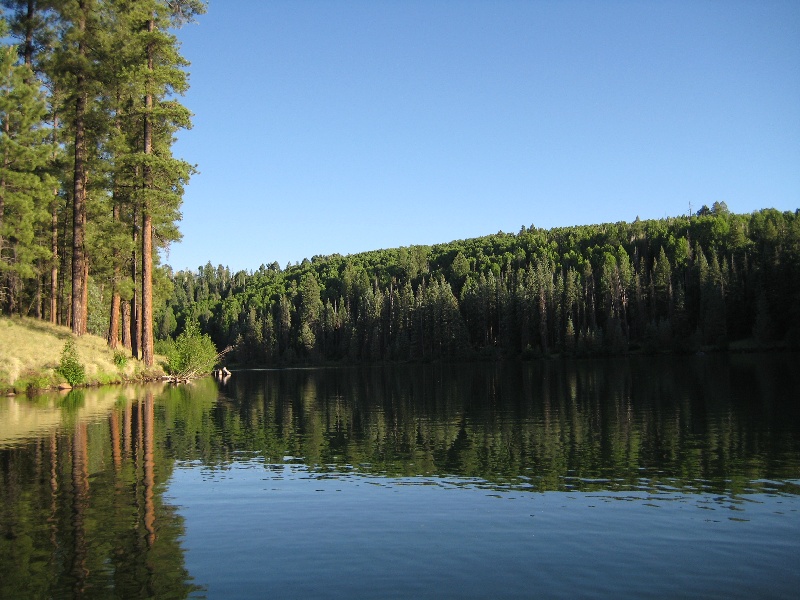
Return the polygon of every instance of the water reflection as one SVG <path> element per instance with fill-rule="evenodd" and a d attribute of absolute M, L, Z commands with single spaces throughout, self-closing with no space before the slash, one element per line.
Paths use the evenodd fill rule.
<path fill-rule="evenodd" d="M 198 588 L 190 583 L 179 541 L 184 532 L 183 521 L 162 499 L 164 485 L 172 471 L 172 461 L 163 458 L 163 426 L 157 425 L 155 404 L 164 396 L 160 387 L 95 390 L 37 399 L 27 405 L 17 400 L 3 415 L 4 425 L 0 461 L 2 472 L 0 527 L 0 598 L 88 597 L 185 597 Z M 41 429 L 49 425 L 51 430 L 42 436 Z"/>
<path fill-rule="evenodd" d="M 252 452 L 275 464 L 300 461 L 317 471 L 352 471 L 395 476 L 452 475 L 539 490 L 604 490 L 679 489 L 687 491 L 740 493 L 778 486 L 787 493 L 796 493 L 800 467 L 800 380 L 791 366 L 794 357 L 778 355 L 615 360 L 525 364 L 420 366 L 367 369 L 302 370 L 240 373 L 228 383 L 215 409 L 212 436 L 188 458 L 213 463 L 229 462 L 236 453 Z"/>
<path fill-rule="evenodd" d="M 265 515 L 264 492 L 275 487 L 306 503 L 305 484 L 350 498 L 363 493 L 364 484 L 401 489 L 451 490 L 466 489 L 537 499 L 538 504 L 636 502 L 636 508 L 689 502 L 696 508 L 730 509 L 728 520 L 743 519 L 744 502 L 800 495 L 800 379 L 794 355 L 772 355 L 499 364 L 441 365 L 242 372 L 222 383 L 209 378 L 190 385 L 95 390 L 28 400 L 0 400 L 0 597 L 121 596 L 183 597 L 202 592 L 186 568 L 186 524 L 165 493 L 166 487 L 194 490 L 178 502 L 210 506 L 202 526 L 251 527 L 240 515 Z M 219 489 L 237 509 L 222 515 L 208 486 L 241 469 L 256 472 L 238 484 Z M 286 526 L 287 541 L 296 537 L 295 505 L 274 504 L 264 527 Z M 192 552 L 210 552 L 209 565 L 217 565 L 219 548 L 201 536 Z M 384 502 L 396 502 L 396 515 L 409 512 L 400 500 L 382 496 L 373 517 L 382 524 Z M 213 532 L 215 544 L 242 545 L 242 536 Z M 549 534 L 557 541 L 562 521 L 553 521 Z M 313 510 L 328 510 L 336 504 L 316 504 Z M 383 534 L 378 530 L 373 544 L 380 546 Z M 531 517 L 524 509 L 515 519 Z M 301 564 L 302 555 L 286 557 Z M 275 533 L 278 548 L 286 541 Z M 651 523 L 649 514 L 636 523 Z M 620 519 L 620 531 L 631 524 Z M 352 514 L 347 503 L 341 514 Z"/>

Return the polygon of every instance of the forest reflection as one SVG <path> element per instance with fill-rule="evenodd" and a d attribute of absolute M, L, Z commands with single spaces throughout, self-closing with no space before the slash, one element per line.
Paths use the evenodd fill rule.
<path fill-rule="evenodd" d="M 444 477 L 458 485 L 532 491 L 629 491 L 738 495 L 752 492 L 800 495 L 800 379 L 794 355 L 642 358 L 479 364 L 449 364 L 238 372 L 223 385 L 209 378 L 183 386 L 156 386 L 93 390 L 31 400 L 5 399 L 0 404 L 0 469 L 3 477 L 0 492 L 0 597 L 122 596 L 185 597 L 202 590 L 193 583 L 183 560 L 184 521 L 164 494 L 175 468 L 223 469 L 246 460 L 280 472 L 287 468 L 320 477 Z"/>
<path fill-rule="evenodd" d="M 552 362 L 407 366 L 389 368 L 293 370 L 239 373 L 230 381 L 214 411 L 214 429 L 191 457 L 209 463 L 225 463 L 246 450 L 263 457 L 267 463 L 301 462 L 317 472 L 354 471 L 388 476 L 451 475 L 539 491 L 656 488 L 661 485 L 688 490 L 739 493 L 774 485 L 767 480 L 781 480 L 781 490 L 796 493 L 800 461 L 800 386 L 792 355 L 643 358 Z"/>
<path fill-rule="evenodd" d="M 182 520 L 163 499 L 163 487 L 172 470 L 172 461 L 163 457 L 163 429 L 155 418 L 157 398 L 163 389 L 159 387 L 72 391 L 65 397 L 47 396 L 31 401 L 8 399 L 3 412 L 6 437 L 0 440 L 0 464 L 2 468 L 0 535 L 0 598 L 90 597 L 186 597 L 195 589 L 184 566 L 179 540 L 184 532 Z M 45 423 L 52 425 L 55 419 L 61 425 L 42 435 L 34 426 L 37 412 L 46 416 Z M 25 433 L 40 435 L 25 440 Z"/>

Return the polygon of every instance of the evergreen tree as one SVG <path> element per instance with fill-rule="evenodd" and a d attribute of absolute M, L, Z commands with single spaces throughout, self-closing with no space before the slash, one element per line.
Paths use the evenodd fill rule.
<path fill-rule="evenodd" d="M 5 307 L 10 313 L 18 309 L 22 282 L 39 275 L 38 268 L 42 260 L 48 259 L 48 249 L 34 243 L 36 231 L 47 222 L 51 183 L 47 171 L 50 149 L 47 143 L 48 130 L 43 126 L 46 106 L 29 66 L 16 64 L 17 58 L 14 46 L 2 46 L 0 50 L 0 307 Z"/>
<path fill-rule="evenodd" d="M 169 239 L 174 239 L 175 233 L 171 223 L 176 217 L 184 186 L 192 171 L 190 165 L 172 157 L 171 150 L 174 131 L 190 126 L 189 112 L 174 99 L 174 94 L 182 94 L 187 88 L 186 72 L 182 69 L 188 64 L 177 51 L 177 40 L 168 31 L 169 25 L 191 20 L 195 14 L 204 12 L 204 6 L 198 2 L 169 2 L 165 0 L 139 0 L 130 3 L 120 0 L 133 33 L 132 45 L 138 49 L 139 63 L 131 71 L 133 89 L 144 101 L 135 115 L 141 126 L 142 135 L 141 146 L 128 158 L 141 174 L 141 186 L 136 198 L 141 215 L 142 360 L 149 366 L 153 364 L 153 258 L 155 251 L 153 244 L 153 228 L 160 224 Z"/>
<path fill-rule="evenodd" d="M 672 302 L 672 271 L 670 263 L 663 246 L 660 249 L 658 258 L 654 260 L 652 274 L 654 319 L 668 318 L 671 314 Z"/>

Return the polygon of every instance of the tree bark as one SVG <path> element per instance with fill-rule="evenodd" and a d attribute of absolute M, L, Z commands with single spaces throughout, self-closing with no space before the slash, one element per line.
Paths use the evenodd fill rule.
<path fill-rule="evenodd" d="M 152 226 L 151 201 L 149 194 L 153 186 L 151 166 L 146 161 L 143 169 L 144 183 L 144 193 L 142 231 L 142 359 L 146 366 L 153 366 L 154 360 L 152 278 Z M 154 67 L 154 50 L 151 42 L 147 48 L 147 63 L 148 79 L 146 83 L 144 130 L 144 153 L 147 158 L 152 154 L 152 112 L 153 106 L 152 83 L 151 79 Z M 149 32 L 153 33 L 155 24 L 151 17 L 147 25 Z"/>
<path fill-rule="evenodd" d="M 61 256 L 59 258 L 61 276 L 58 280 L 58 293 L 59 301 L 58 324 L 70 327 L 71 303 L 71 289 L 68 285 L 68 277 L 71 273 L 70 269 L 71 259 L 68 250 L 72 249 L 68 239 L 70 231 L 68 211 L 72 202 L 68 201 L 65 210 L 65 217 L 59 225 L 61 238 L 59 246 L 62 250 Z"/>
<path fill-rule="evenodd" d="M 82 314 L 82 328 L 81 335 L 86 334 L 88 326 L 88 289 L 89 267 L 89 257 L 84 252 L 83 275 L 83 297 L 81 302 Z M 84 232 L 85 230 L 85 222 L 84 224 Z"/>
<path fill-rule="evenodd" d="M 5 244 L 2 233 L 2 228 L 4 220 L 5 210 L 6 181 L 4 177 L 0 179 L 0 263 L 3 259 L 3 252 Z M 4 281 L 0 280 L 0 310 L 2 310 L 6 300 L 4 291 L 5 287 Z M 4 122 L 2 128 L 5 135 L 9 135 L 10 126 L 8 116 Z M 9 163 L 8 151 L 6 148 L 3 158 L 3 167 L 5 171 Z"/>
<path fill-rule="evenodd" d="M 121 299 L 119 291 L 119 284 L 121 273 L 119 251 L 115 249 L 113 253 L 113 259 L 114 263 L 113 268 L 112 292 L 110 312 L 109 327 L 107 338 L 108 344 L 112 349 L 117 349 L 119 342 L 120 309 Z M 113 217 L 114 223 L 118 222 L 120 218 L 120 209 L 117 201 L 115 198 L 113 209 Z"/>
<path fill-rule="evenodd" d="M 51 260 L 50 293 L 50 322 L 54 324 L 57 323 L 58 303 L 57 304 L 58 290 L 58 263 L 59 259 L 58 252 L 58 226 L 57 201 L 54 200 L 52 209 L 51 226 L 51 251 L 52 255 Z M 57 198 L 57 189 L 55 194 Z"/>
<path fill-rule="evenodd" d="M 115 281 L 114 285 L 114 289 L 112 293 L 110 315 L 109 328 L 107 340 L 109 345 L 112 349 L 116 349 L 119 344 L 120 315 L 121 303 L 121 298 Z M 118 270 L 115 269 L 115 277 L 118 277 Z"/>
<path fill-rule="evenodd" d="M 27 5 L 25 28 L 24 57 L 24 64 L 32 68 L 33 60 L 33 53 L 34 49 L 33 44 L 33 21 L 35 9 L 35 4 L 34 0 L 28 0 Z"/>
<path fill-rule="evenodd" d="M 139 275 L 138 262 L 138 251 L 137 246 L 139 239 L 139 227 L 138 225 L 139 213 L 138 209 L 134 203 L 133 220 L 133 245 L 131 267 L 131 276 L 134 283 L 133 290 L 133 295 L 130 301 L 129 320 L 129 346 L 132 356 L 137 359 L 139 359 L 140 337 L 139 295 L 136 284 Z"/>
<path fill-rule="evenodd" d="M 74 122 L 75 133 L 73 199 L 73 233 L 71 323 L 72 332 L 77 335 L 82 335 L 85 330 L 83 302 L 84 298 L 85 246 L 87 151 L 85 118 L 87 107 L 86 75 L 79 70 L 76 77 L 76 86 L 77 92 Z M 82 58 L 86 53 L 86 46 L 83 38 L 86 28 L 86 2 L 80 2 L 80 12 L 78 26 L 81 33 L 81 39 L 78 46 L 78 53 Z"/>
<path fill-rule="evenodd" d="M 142 359 L 147 367 L 153 366 L 154 360 L 153 319 L 152 292 L 152 217 L 146 212 L 143 219 L 142 246 L 143 263 L 142 268 Z"/>
<path fill-rule="evenodd" d="M 43 302 L 42 304 L 44 281 L 44 277 L 41 259 L 37 263 L 37 288 L 35 300 L 36 307 L 35 311 L 36 319 L 43 319 Z"/>
<path fill-rule="evenodd" d="M 55 324 L 59 321 L 58 316 L 58 268 L 59 256 L 58 219 L 59 189 L 56 185 L 53 190 L 53 199 L 51 209 L 51 263 L 50 286 L 50 322 Z M 59 121 L 58 114 L 54 112 L 53 119 L 53 152 L 52 159 L 54 164 L 57 156 L 56 148 L 58 143 L 57 134 Z"/>
<path fill-rule="evenodd" d="M 130 350 L 132 345 L 131 342 L 130 304 L 127 300 L 121 303 L 122 323 L 122 343 L 123 347 Z"/>

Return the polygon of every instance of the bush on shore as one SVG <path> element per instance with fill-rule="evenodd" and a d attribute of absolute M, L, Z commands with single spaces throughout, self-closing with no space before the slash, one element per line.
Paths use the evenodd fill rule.
<path fill-rule="evenodd" d="M 189 322 L 185 329 L 174 341 L 168 340 L 159 343 L 158 352 L 167 357 L 166 371 L 171 375 L 181 379 L 189 379 L 210 373 L 214 369 L 219 357 L 217 350 L 209 335 L 200 333 L 199 325 L 195 322 Z"/>

